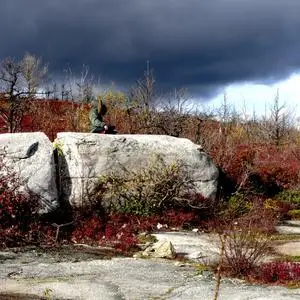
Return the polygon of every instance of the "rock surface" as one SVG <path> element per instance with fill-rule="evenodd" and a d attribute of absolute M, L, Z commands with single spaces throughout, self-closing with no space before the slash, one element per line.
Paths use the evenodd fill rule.
<path fill-rule="evenodd" d="M 22 258 L 22 252 L 18 261 L 10 259 L 0 264 L 0 300 L 4 293 L 9 294 L 27 294 L 25 298 L 16 299 L 39 299 L 48 292 L 49 299 L 71 299 L 86 300 L 101 299 L 105 300 L 116 299 L 136 300 L 157 299 L 174 300 L 199 299 L 213 299 L 216 283 L 214 276 L 211 272 L 201 272 L 191 265 L 187 264 L 178 264 L 174 261 L 157 259 L 114 258 L 110 260 L 98 260 L 74 262 L 53 262 L 46 260 L 42 262 L 40 256 L 29 261 Z M 273 286 L 250 285 L 243 281 L 235 279 L 222 278 L 219 299 L 225 300 L 268 299 L 289 300 L 300 299 L 300 290 Z M 37 298 L 30 298 L 28 295 L 33 295 Z"/>
<path fill-rule="evenodd" d="M 22 187 L 25 191 L 30 192 L 38 196 L 41 202 L 41 206 L 40 213 L 50 212 L 58 206 L 58 198 L 55 179 L 55 168 L 52 143 L 44 133 L 38 132 L 33 133 L 28 133 L 0 134 L 0 156 L 2 157 L 6 167 L 0 170 L 1 174 L 3 174 L 8 170 L 8 172 L 15 172 L 16 175 L 20 180 Z"/>
<path fill-rule="evenodd" d="M 62 194 L 64 200 L 68 200 L 72 206 L 84 206 L 97 181 L 101 175 L 106 175 L 112 171 L 117 172 L 137 170 L 141 169 L 147 166 L 152 157 L 158 155 L 166 164 L 179 161 L 185 166 L 187 171 L 195 184 L 197 191 L 207 198 L 214 198 L 216 194 L 217 190 L 218 169 L 205 152 L 201 151 L 200 147 L 187 139 L 159 135 L 107 135 L 84 133 L 58 133 L 55 143 L 59 146 L 60 155 L 59 159 Z"/>
<path fill-rule="evenodd" d="M 288 221 L 284 221 L 281 225 L 277 226 L 276 227 L 277 232 L 278 232 L 281 234 L 289 234 L 293 235 L 298 234 L 300 235 L 300 221 L 294 220 L 286 220 Z"/>
<path fill-rule="evenodd" d="M 168 258 L 170 259 L 175 257 L 176 253 L 174 248 L 171 242 L 165 239 L 160 241 L 159 241 L 148 247 L 143 251 L 136 254 L 134 257 L 143 257 L 162 258 Z"/>
<path fill-rule="evenodd" d="M 276 246 L 275 249 L 276 252 L 282 255 L 292 256 L 296 256 L 300 257 L 300 241 L 289 241 L 291 242 L 287 242 L 281 245 Z"/>
<path fill-rule="evenodd" d="M 96 259 L 96 253 L 102 253 L 101 249 L 92 251 L 91 257 L 73 252 L 68 248 L 57 253 L 50 251 L 43 254 L 32 247 L 27 250 L 17 251 L 13 250 L 0 252 L 0 299 L 39 299 L 48 292 L 48 299 L 72 299 L 85 300 L 102 299 L 106 300 L 113 299 L 139 300 L 154 299 L 175 300 L 198 299 L 213 299 L 216 285 L 216 280 L 212 272 L 197 268 L 197 264 L 180 261 L 157 259 L 140 259 L 115 257 L 111 259 Z M 265 300 L 269 299 L 288 300 L 300 299 L 300 289 L 290 289 L 277 286 L 253 285 L 241 280 L 230 278 L 222 278 L 220 289 L 219 299 L 226 300 L 247 300 L 252 299 Z M 212 234 L 189 232 L 160 232 L 155 234 L 156 238 L 160 241 L 169 240 L 174 246 L 176 252 L 187 257 L 195 258 L 196 262 L 201 264 L 209 258 L 214 261 L 211 257 L 218 256 L 218 237 Z M 25 294 L 24 298 L 4 298 L 4 294 Z"/>

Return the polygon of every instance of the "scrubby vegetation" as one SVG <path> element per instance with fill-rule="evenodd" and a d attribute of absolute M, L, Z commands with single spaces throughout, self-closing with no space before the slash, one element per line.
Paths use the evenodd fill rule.
<path fill-rule="evenodd" d="M 258 268 L 256 272 L 253 272 L 252 279 L 262 281 L 266 283 L 279 283 L 288 285 L 290 287 L 299 287 L 300 275 L 300 263 L 286 262 L 272 262 L 263 264 Z"/>
<path fill-rule="evenodd" d="M 162 159 L 158 156 L 149 159 L 144 168 L 138 171 L 123 170 L 123 173 L 119 172 L 104 176 L 100 176 L 99 181 L 92 198 L 92 202 L 99 203 L 104 206 L 106 211 L 110 213 L 120 213 L 141 216 L 150 216 L 156 214 L 160 214 L 170 209 L 186 208 L 191 207 L 200 209 L 205 207 L 207 210 L 209 205 L 213 205 L 206 200 L 201 195 L 197 194 L 192 180 L 189 176 L 180 162 L 175 162 L 168 164 L 164 163 Z"/>
<path fill-rule="evenodd" d="M 277 95 L 267 115 L 258 119 L 254 116 L 246 118 L 232 109 L 225 96 L 223 106 L 216 110 L 201 109 L 188 105 L 187 94 L 182 89 L 163 96 L 164 101 L 157 102 L 163 95 L 158 96 L 155 89 L 153 73 L 147 70 L 142 79 L 138 81 L 127 94 L 111 90 L 102 93 L 102 97 L 108 107 L 106 122 L 115 125 L 119 133 L 130 133 L 163 134 L 188 138 L 201 145 L 220 168 L 220 181 L 217 201 L 210 205 L 199 195 L 184 195 L 181 188 L 191 183 L 177 163 L 168 165 L 152 164 L 141 173 L 129 174 L 125 179 L 115 174 L 99 178 L 99 184 L 90 207 L 84 212 L 72 211 L 68 218 L 54 221 L 71 224 L 58 229 L 53 224 L 53 220 L 41 220 L 36 213 L 35 200 L 32 195 L 25 195 L 17 189 L 18 181 L 12 171 L 0 177 L 0 244 L 1 248 L 31 244 L 84 243 L 113 246 L 123 251 L 134 249 L 138 243 L 138 233 L 157 230 L 157 224 L 165 224 L 170 228 L 198 228 L 208 231 L 217 231 L 225 240 L 223 271 L 235 275 L 250 276 L 260 281 L 285 283 L 299 280 L 299 265 L 295 263 L 276 262 L 255 267 L 258 260 L 268 249 L 269 236 L 277 222 L 283 219 L 300 219 L 300 132 L 294 127 L 292 115 L 281 104 Z M 0 104 L 0 132 L 44 131 L 52 141 L 59 131 L 89 132 L 88 112 L 93 94 L 93 82 L 83 82 L 76 95 L 69 85 L 60 86 L 60 92 L 49 89 L 43 99 L 39 99 L 38 86 L 23 88 L 6 78 L 14 72 L 22 77 L 22 65 L 15 62 L 3 61 L 0 81 L 5 79 L 8 85 L 1 95 Z M 0 167 L 6 168 L 2 159 Z M 42 71 L 40 79 L 45 77 Z"/>

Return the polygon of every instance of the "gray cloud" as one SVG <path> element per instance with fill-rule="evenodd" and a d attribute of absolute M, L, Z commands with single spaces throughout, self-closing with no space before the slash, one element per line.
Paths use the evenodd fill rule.
<path fill-rule="evenodd" d="M 0 32 L 2 37 L 0 52 L 0 58 L 8 56 L 20 57 L 27 51 L 40 56 L 50 64 L 50 68 L 54 74 L 61 74 L 63 69 L 70 65 L 75 71 L 80 69 L 83 63 L 89 65 L 93 73 L 101 75 L 104 81 L 113 81 L 123 86 L 132 84 L 142 73 L 146 65 L 146 60 L 150 61 L 161 87 L 168 88 L 185 86 L 190 88 L 192 92 L 205 96 L 211 95 L 224 85 L 235 82 L 252 81 L 277 81 L 300 69 L 300 41 L 298 34 L 300 27 L 300 0 L 294 0 L 184 0 L 153 0 L 149 1 L 131 0 L 63 0 L 42 1 L 38 0 L 11 0 L 1 2 Z"/>

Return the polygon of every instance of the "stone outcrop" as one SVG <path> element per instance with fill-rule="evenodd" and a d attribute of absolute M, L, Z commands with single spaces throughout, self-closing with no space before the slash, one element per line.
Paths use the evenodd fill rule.
<path fill-rule="evenodd" d="M 131 171 L 141 169 L 148 165 L 151 157 L 158 155 L 164 162 L 168 164 L 179 161 L 185 166 L 187 171 L 192 179 L 198 192 L 207 198 L 214 198 L 217 191 L 218 170 L 215 165 L 206 153 L 202 151 L 200 146 L 195 144 L 188 139 L 159 135 L 107 135 L 84 133 L 65 133 L 58 133 L 55 143 L 59 154 L 59 172 L 61 193 L 63 200 L 69 200 L 70 204 L 77 207 L 84 206 L 90 194 L 98 181 L 100 176 L 109 174 L 112 170 L 115 172 L 121 172 L 125 169 Z"/>
<path fill-rule="evenodd" d="M 52 144 L 46 135 L 40 132 L 33 133 L 28 133 L 0 134 L 0 155 L 6 167 L 0 170 L 0 174 L 5 174 L 5 172 L 14 172 L 20 181 L 22 189 L 26 192 L 29 192 L 39 196 L 41 203 L 40 212 L 43 213 L 49 212 L 58 207 L 58 195 L 55 180 L 55 166 L 53 154 L 53 148 Z"/>
<path fill-rule="evenodd" d="M 39 196 L 41 200 L 42 212 L 49 212 L 58 207 L 58 199 L 75 207 L 85 206 L 100 176 L 110 174 L 113 170 L 114 174 L 123 174 L 124 169 L 128 171 L 138 171 L 148 166 L 152 157 L 158 157 L 165 164 L 180 162 L 184 167 L 189 177 L 193 181 L 196 192 L 201 194 L 205 197 L 213 199 L 217 191 L 218 170 L 206 153 L 201 150 L 200 146 L 186 139 L 160 135 L 109 135 L 85 133 L 59 133 L 53 145 L 44 133 L 31 133 L 0 134 L 0 154 L 8 168 L 19 177 L 25 190 Z M 5 172 L 5 167 L 0 172 Z"/>

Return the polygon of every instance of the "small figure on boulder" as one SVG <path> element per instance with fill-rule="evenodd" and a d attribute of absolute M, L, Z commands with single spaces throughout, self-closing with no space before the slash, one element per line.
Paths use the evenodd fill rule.
<path fill-rule="evenodd" d="M 89 117 L 91 132 L 94 133 L 109 133 L 114 134 L 116 133 L 115 128 L 114 126 L 110 126 L 105 123 L 104 118 L 105 115 L 107 111 L 107 107 L 106 106 L 102 101 L 101 96 L 98 96 L 98 100 L 93 103 L 89 113 Z"/>
<path fill-rule="evenodd" d="M 104 131 L 108 129 L 108 126 L 105 124 L 104 119 L 104 115 L 105 115 L 107 111 L 107 107 L 106 106 L 102 101 L 100 96 L 99 95 L 98 100 L 93 103 L 89 113 L 89 117 L 91 129 L 92 134 L 93 133 L 99 133 Z"/>

